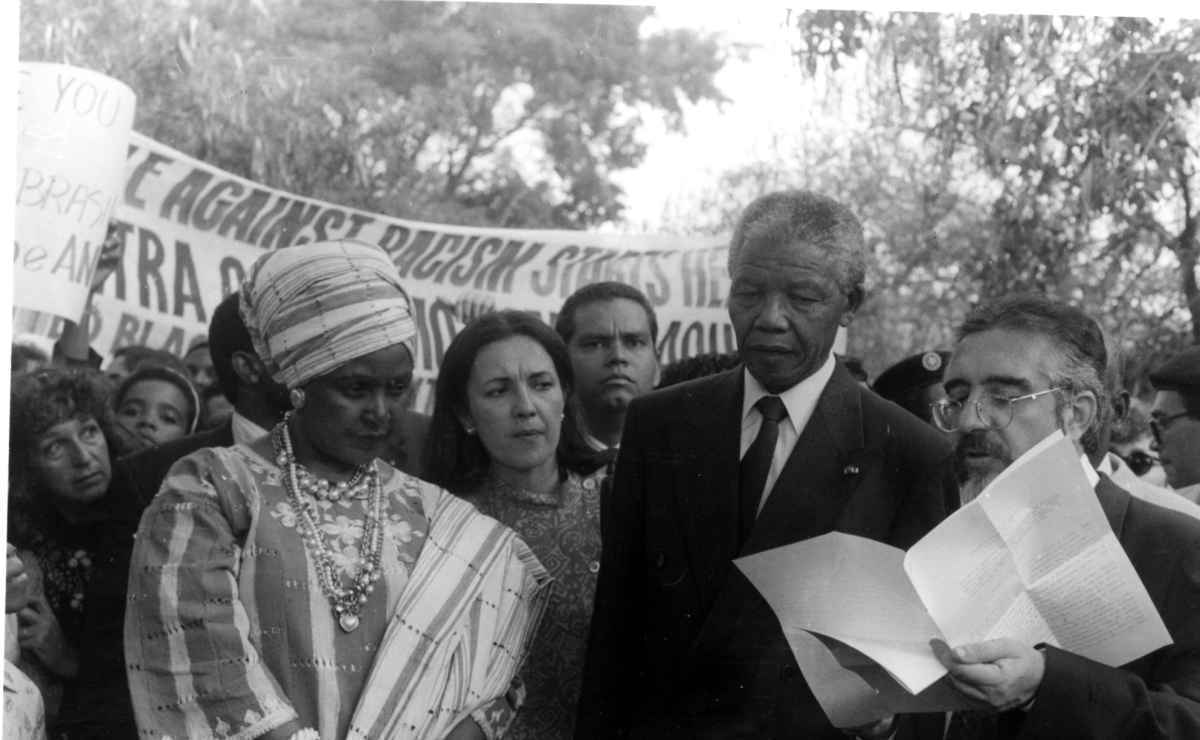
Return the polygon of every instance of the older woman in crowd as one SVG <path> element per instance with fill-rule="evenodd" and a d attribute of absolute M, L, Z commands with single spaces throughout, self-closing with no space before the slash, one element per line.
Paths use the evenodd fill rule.
<path fill-rule="evenodd" d="M 382 463 L 410 390 L 415 325 L 394 267 L 382 249 L 354 242 L 326 242 L 273 251 L 256 261 L 242 290 L 242 312 L 260 358 L 289 390 L 293 410 L 271 433 L 248 446 L 200 450 L 177 463 L 141 520 L 131 566 L 125 644 L 138 731 L 146 737 L 385 738 L 496 737 L 513 717 L 512 683 L 545 602 L 546 572 L 518 536 L 443 490 Z"/>
<path fill-rule="evenodd" d="M 26 569 L 28 601 L 17 613 L 21 668 L 33 678 L 43 692 L 48 723 L 52 732 L 65 698 L 69 705 L 72 685 L 79 672 L 78 654 L 79 642 L 90 598 L 89 587 L 95 565 L 110 554 L 111 533 L 122 528 L 118 525 L 132 516 L 112 486 L 110 383 L 95 371 L 47 368 L 13 378 L 10 401 L 9 540 L 17 546 Z"/>
<path fill-rule="evenodd" d="M 511 526 L 527 541 L 556 580 L 554 593 L 522 678 L 527 690 L 527 701 L 510 732 L 510 738 L 571 738 L 599 561 L 600 472 L 586 477 L 566 468 L 558 452 L 564 407 L 573 380 L 567 349 L 557 334 L 535 317 L 512 310 L 483 315 L 465 327 L 448 347 L 439 371 L 426 470 L 429 479 L 472 501 L 480 510 Z"/>

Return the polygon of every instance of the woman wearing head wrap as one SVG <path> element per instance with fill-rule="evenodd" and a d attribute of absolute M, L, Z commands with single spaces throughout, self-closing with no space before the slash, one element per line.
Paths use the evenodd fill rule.
<path fill-rule="evenodd" d="M 125 640 L 131 690 L 140 733 L 148 737 L 313 738 L 421 738 L 500 735 L 516 711 L 509 690 L 547 597 L 547 574 L 519 537 L 436 486 L 401 473 L 380 460 L 386 456 L 412 378 L 414 323 L 394 266 L 380 249 L 355 242 L 331 242 L 280 249 L 257 260 L 242 290 L 242 312 L 259 356 L 290 392 L 293 410 L 269 435 L 248 446 L 202 450 L 177 463 L 143 517 L 132 560 Z"/>

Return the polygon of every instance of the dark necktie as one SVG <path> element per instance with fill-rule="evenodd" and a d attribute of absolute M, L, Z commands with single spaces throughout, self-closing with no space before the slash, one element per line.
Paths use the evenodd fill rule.
<path fill-rule="evenodd" d="M 778 437 L 779 423 L 788 416 L 786 408 L 778 396 L 765 396 L 756 402 L 755 406 L 763 417 L 758 434 L 741 461 L 739 475 L 740 519 L 740 543 L 744 545 L 753 527 L 772 461 Z"/>

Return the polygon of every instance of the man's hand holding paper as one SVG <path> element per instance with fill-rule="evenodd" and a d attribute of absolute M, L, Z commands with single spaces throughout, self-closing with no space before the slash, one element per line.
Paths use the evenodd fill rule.
<path fill-rule="evenodd" d="M 1044 674 L 1045 662 L 1040 651 L 1020 641 L 1009 638 L 1000 638 L 978 643 L 963 645 L 952 649 L 943 640 L 931 639 L 931 647 L 935 655 L 948 671 L 953 685 L 961 692 L 1001 711 L 1028 705 L 1033 699 Z"/>
<path fill-rule="evenodd" d="M 973 501 L 955 513 L 910 549 L 909 553 L 869 540 L 836 532 L 734 561 L 777 613 L 808 682 L 835 724 L 864 717 L 844 695 L 822 694 L 818 680 L 852 685 L 816 657 L 813 641 L 801 641 L 803 631 L 820 634 L 854 648 L 879 664 L 886 676 L 846 664 L 878 692 L 871 701 L 889 693 L 888 678 L 916 695 L 950 672 L 949 681 L 962 692 L 934 692 L 908 705 L 883 702 L 894 713 L 963 708 L 967 698 L 1001 709 L 1026 703 L 1041 681 L 1042 657 L 1032 646 L 1044 642 L 1115 667 L 1171 642 L 1159 615 L 1107 523 L 1070 440 L 1057 433 L 1024 454 Z M 951 646 L 935 652 L 929 645 L 931 637 Z"/>

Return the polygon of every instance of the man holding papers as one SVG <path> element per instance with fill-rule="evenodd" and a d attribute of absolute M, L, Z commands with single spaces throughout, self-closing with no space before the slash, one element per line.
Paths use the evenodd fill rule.
<path fill-rule="evenodd" d="M 845 740 L 819 706 L 770 607 L 732 563 L 733 559 L 838 530 L 906 549 L 945 517 L 957 500 L 948 439 L 915 417 L 863 388 L 833 359 L 832 348 L 838 329 L 849 324 L 863 297 L 864 249 L 861 224 L 843 205 L 809 192 L 785 192 L 762 197 L 746 209 L 731 242 L 729 310 L 744 365 L 728 372 L 650 393 L 633 401 L 628 411 L 612 491 L 603 501 L 602 558 L 576 737 L 731 738 L 800 738 Z M 891 735 L 890 719 L 857 733 L 871 738 Z"/>
<path fill-rule="evenodd" d="M 1200 738 L 1200 521 L 1134 498 L 1080 458 L 1110 525 L 1174 641 L 1116 669 L 1051 646 L 1036 647 L 1007 637 L 951 646 L 935 641 L 933 651 L 948 670 L 957 689 L 999 711 L 987 716 L 959 712 L 946 729 L 942 722 L 918 725 L 917 736 L 948 739 L 1007 737 L 1054 738 Z M 1074 441 L 1082 456 L 1100 427 L 1107 398 L 1103 383 L 1107 356 L 1099 326 L 1077 309 L 1040 297 L 1016 297 L 978 308 L 965 321 L 944 378 L 947 399 L 934 407 L 935 422 L 954 434 L 964 502 L 970 501 L 1014 461 L 1058 430 Z"/>

